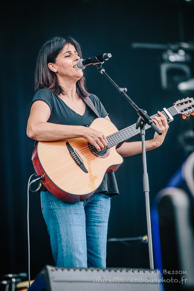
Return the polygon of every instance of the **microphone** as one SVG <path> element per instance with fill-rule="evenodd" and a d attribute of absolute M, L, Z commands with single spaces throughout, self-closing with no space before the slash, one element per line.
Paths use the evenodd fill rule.
<path fill-rule="evenodd" d="M 77 65 L 78 68 L 83 69 L 87 66 L 91 65 L 95 65 L 100 64 L 105 62 L 103 61 L 106 61 L 113 56 L 112 55 L 111 53 L 105 53 L 103 54 L 98 56 L 94 56 L 86 59 L 82 59 L 78 60 Z"/>

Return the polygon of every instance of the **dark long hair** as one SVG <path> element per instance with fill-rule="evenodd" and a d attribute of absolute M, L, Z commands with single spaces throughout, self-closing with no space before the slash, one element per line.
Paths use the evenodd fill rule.
<path fill-rule="evenodd" d="M 58 55 L 63 48 L 66 44 L 72 44 L 75 48 L 78 53 L 78 54 L 82 59 L 82 54 L 80 45 L 77 41 L 70 37 L 66 38 L 66 39 L 62 37 L 53 37 L 53 38 L 44 43 L 39 52 L 37 59 L 35 71 L 35 91 L 44 88 L 50 89 L 55 95 L 59 95 L 61 93 L 65 94 L 60 86 L 59 86 L 56 74 L 49 69 L 48 67 L 48 63 L 55 63 Z M 81 97 L 85 97 L 89 95 L 85 87 L 85 78 L 81 76 L 80 80 L 78 80 L 76 84 L 76 88 L 77 94 Z"/>

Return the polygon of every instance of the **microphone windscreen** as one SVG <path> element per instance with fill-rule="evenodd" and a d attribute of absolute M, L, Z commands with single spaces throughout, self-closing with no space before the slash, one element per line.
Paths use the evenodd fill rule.
<path fill-rule="evenodd" d="M 80 69 L 84 69 L 85 67 L 83 64 L 83 59 L 79 59 L 77 63 L 77 67 Z"/>

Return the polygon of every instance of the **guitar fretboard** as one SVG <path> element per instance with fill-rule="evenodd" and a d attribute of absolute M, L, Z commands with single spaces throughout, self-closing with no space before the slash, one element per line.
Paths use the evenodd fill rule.
<path fill-rule="evenodd" d="M 108 136 L 107 138 L 108 142 L 108 146 L 106 147 L 110 148 L 133 137 L 139 134 L 140 132 L 140 128 L 136 129 L 136 124 L 134 124 L 121 130 Z M 174 106 L 171 107 L 166 110 L 173 116 L 177 114 L 179 114 Z M 165 111 L 161 111 L 163 114 L 167 119 L 168 120 L 169 118 Z M 150 128 L 151 126 L 147 124 L 146 123 L 145 130 L 146 130 Z M 150 117 L 158 116 L 158 114 L 156 114 L 152 116 Z"/>

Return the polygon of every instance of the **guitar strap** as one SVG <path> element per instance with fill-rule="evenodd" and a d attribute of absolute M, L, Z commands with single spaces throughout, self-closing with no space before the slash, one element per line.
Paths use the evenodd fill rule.
<path fill-rule="evenodd" d="M 83 99 L 83 100 L 90 108 L 99 118 L 100 116 L 95 107 L 89 96 L 81 98 Z"/>
<path fill-rule="evenodd" d="M 83 100 L 90 108 L 99 118 L 100 116 L 95 107 L 89 96 L 81 98 L 83 99 Z M 118 144 L 116 148 L 118 148 L 125 142 L 120 142 L 122 143 Z M 92 95 L 91 93 L 90 95 Z"/>

